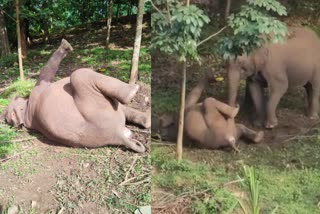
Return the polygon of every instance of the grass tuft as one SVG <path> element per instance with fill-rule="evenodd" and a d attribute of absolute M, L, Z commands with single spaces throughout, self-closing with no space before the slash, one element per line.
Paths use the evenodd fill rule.
<path fill-rule="evenodd" d="M 35 84 L 35 80 L 32 80 L 28 79 L 24 81 L 22 81 L 19 79 L 15 81 L 1 94 L 2 99 L 3 98 L 10 98 L 10 99 L 18 96 L 21 97 L 25 97 L 29 96 Z"/>
<path fill-rule="evenodd" d="M 249 203 L 251 211 L 250 213 L 255 214 L 259 214 L 260 212 L 259 201 L 260 195 L 259 197 L 260 191 L 260 186 L 256 170 L 252 167 L 244 165 L 243 167 L 244 177 L 245 177 L 244 184 L 248 190 L 249 194 Z M 242 205 L 242 209 L 246 209 L 243 207 Z M 247 213 L 245 210 L 244 211 Z"/>

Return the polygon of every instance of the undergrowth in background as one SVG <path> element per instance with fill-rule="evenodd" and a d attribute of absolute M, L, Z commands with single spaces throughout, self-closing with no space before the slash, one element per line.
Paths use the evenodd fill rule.
<path fill-rule="evenodd" d="M 152 103 L 151 101 L 152 107 L 152 114 L 159 115 L 159 114 L 168 113 L 178 112 L 180 95 L 175 91 L 168 89 L 170 90 L 167 90 L 152 92 Z"/>
<path fill-rule="evenodd" d="M 84 66 L 81 66 L 91 68 L 96 71 L 119 79 L 123 81 L 128 82 L 130 78 L 130 70 L 132 54 L 132 49 L 118 49 L 114 50 L 110 49 L 106 49 L 100 46 L 97 47 L 93 47 L 81 49 L 76 49 L 61 62 L 61 67 L 67 63 L 72 63 Z M 38 58 L 39 63 L 35 64 L 32 60 L 26 60 L 24 63 L 24 68 L 25 74 L 34 73 L 39 73 L 49 58 L 52 53 L 51 51 L 45 51 L 40 48 L 37 49 L 30 51 L 29 56 L 30 59 L 39 57 Z M 0 63 L 0 67 L 6 70 L 0 73 L 0 78 L 3 80 L 11 80 L 18 77 L 19 73 L 16 55 L 15 52 L 7 57 L 1 58 Z M 139 66 L 139 81 L 150 84 L 151 80 L 151 64 L 150 62 L 151 58 L 149 49 L 142 47 L 140 51 Z M 17 81 L 15 88 L 21 83 Z M 59 77 L 60 68 L 56 76 Z M 68 72 L 71 73 L 72 69 Z M 29 82 L 24 84 L 29 84 Z"/>

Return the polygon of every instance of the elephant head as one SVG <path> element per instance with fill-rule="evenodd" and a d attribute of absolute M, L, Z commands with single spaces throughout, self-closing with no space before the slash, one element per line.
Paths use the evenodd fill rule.
<path fill-rule="evenodd" d="M 152 126 L 151 126 L 153 134 L 154 133 L 160 135 L 160 136 L 162 140 L 171 141 L 175 141 L 177 137 L 177 120 L 177 116 L 173 114 L 164 114 L 157 118 L 155 117 L 152 118 Z"/>
<path fill-rule="evenodd" d="M 12 99 L 9 105 L 3 112 L 0 117 L 0 120 L 6 120 L 8 124 L 18 127 L 24 124 L 25 118 L 25 111 L 26 113 L 28 99 L 17 97 L 19 98 L 16 98 Z"/>
<path fill-rule="evenodd" d="M 263 69 L 268 59 L 269 54 L 268 53 L 268 49 L 266 48 L 260 48 L 256 50 L 251 54 L 247 56 L 247 55 L 240 56 L 235 59 L 229 61 L 228 70 L 228 104 L 235 107 L 236 105 L 237 95 L 240 82 L 241 79 L 246 79 L 251 76 L 253 76 Z"/>

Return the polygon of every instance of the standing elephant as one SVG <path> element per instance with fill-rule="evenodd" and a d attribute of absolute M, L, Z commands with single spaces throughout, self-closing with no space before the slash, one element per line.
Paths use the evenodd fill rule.
<path fill-rule="evenodd" d="M 255 50 L 248 56 L 241 56 L 229 63 L 228 76 L 229 105 L 235 106 L 239 84 L 241 78 L 247 78 L 247 83 L 257 115 L 257 123 L 261 125 L 264 123 L 265 128 L 274 128 L 278 123 L 276 115 L 276 110 L 278 103 L 289 87 L 304 86 L 306 90 L 308 99 L 308 115 L 310 119 L 319 119 L 318 113 L 320 89 L 320 40 L 312 30 L 306 28 L 298 27 L 288 29 L 288 37 L 286 43 L 268 44 Z M 263 98 L 263 87 L 269 87 L 269 97 L 265 106 Z"/>
<path fill-rule="evenodd" d="M 188 95 L 186 99 L 184 132 L 186 137 L 190 139 L 194 144 L 202 148 L 215 149 L 231 146 L 237 151 L 236 143 L 241 136 L 251 140 L 256 143 L 257 143 L 263 140 L 264 134 L 262 131 L 258 132 L 252 130 L 241 124 L 235 123 L 234 118 L 237 115 L 239 108 L 234 108 L 211 97 L 206 99 L 202 102 L 198 102 L 208 80 L 205 76 L 192 91 Z M 167 140 L 175 140 L 171 138 L 176 137 L 177 127 L 177 118 L 172 115 L 164 115 L 159 118 L 159 129 L 161 137 Z"/>
<path fill-rule="evenodd" d="M 3 113 L 1 117 L 6 120 L 9 124 L 16 126 L 24 126 L 29 129 L 37 130 L 49 139 L 73 147 L 86 147 L 91 148 L 100 147 L 106 145 L 123 145 L 137 152 L 144 152 L 145 148 L 143 144 L 131 138 L 131 131 L 125 127 L 126 120 L 140 125 L 146 128 L 150 127 L 151 121 L 149 112 L 142 113 L 124 105 L 130 102 L 140 87 L 135 84 L 128 84 L 114 78 L 97 73 L 90 69 L 84 68 L 74 71 L 70 76 L 55 82 L 52 82 L 62 60 L 73 48 L 66 40 L 62 40 L 60 47 L 55 51 L 41 72 L 38 80 L 28 99 L 20 98 L 16 98 L 11 101 L 8 107 Z"/>

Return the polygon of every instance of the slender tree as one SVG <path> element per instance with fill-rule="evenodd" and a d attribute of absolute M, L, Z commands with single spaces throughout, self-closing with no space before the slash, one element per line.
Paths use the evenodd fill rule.
<path fill-rule="evenodd" d="M 47 43 L 49 40 L 49 27 L 48 18 L 45 16 L 43 16 L 41 22 L 42 22 L 43 36 L 43 43 Z M 46 0 L 44 0 L 42 5 L 42 9 L 44 10 L 47 9 L 48 5 L 48 1 Z"/>
<path fill-rule="evenodd" d="M 19 0 L 16 0 L 16 28 L 17 34 L 18 50 L 19 69 L 20 73 L 20 78 L 23 82 L 24 79 L 23 64 L 22 58 L 21 41 L 20 23 L 20 9 Z"/>
<path fill-rule="evenodd" d="M 22 19 L 21 26 L 21 46 L 22 58 L 25 59 L 27 58 L 27 43 L 26 28 L 25 21 L 26 20 Z"/>
<path fill-rule="evenodd" d="M 110 36 L 112 19 L 113 2 L 113 0 L 109 0 L 109 8 L 108 12 L 107 27 L 107 31 L 106 44 L 106 48 L 110 47 L 109 46 L 110 40 Z"/>
<path fill-rule="evenodd" d="M 179 121 L 178 127 L 177 144 L 177 157 L 178 161 L 181 161 L 182 157 L 183 147 L 183 139 L 184 121 L 184 117 L 186 90 L 186 77 L 187 63 L 188 62 L 184 61 L 182 63 L 182 70 L 181 89 L 180 102 Z M 186 6 L 189 7 L 190 3 L 190 0 L 187 0 L 186 2 Z"/>
<path fill-rule="evenodd" d="M 230 14 L 231 2 L 231 0 L 227 0 L 226 4 L 225 13 L 225 19 L 227 19 Z"/>
<path fill-rule="evenodd" d="M 144 5 L 144 0 L 139 0 L 138 10 L 137 19 L 137 25 L 136 30 L 135 41 L 134 46 L 132 59 L 131 64 L 130 79 L 129 83 L 134 83 L 137 81 L 138 75 L 138 70 L 139 58 L 141 42 L 142 34 L 143 21 Z"/>
<path fill-rule="evenodd" d="M 4 12 L 1 7 L 0 10 L 0 56 L 6 56 L 10 54 L 10 50 L 8 38 L 7 30 L 5 21 Z"/>

